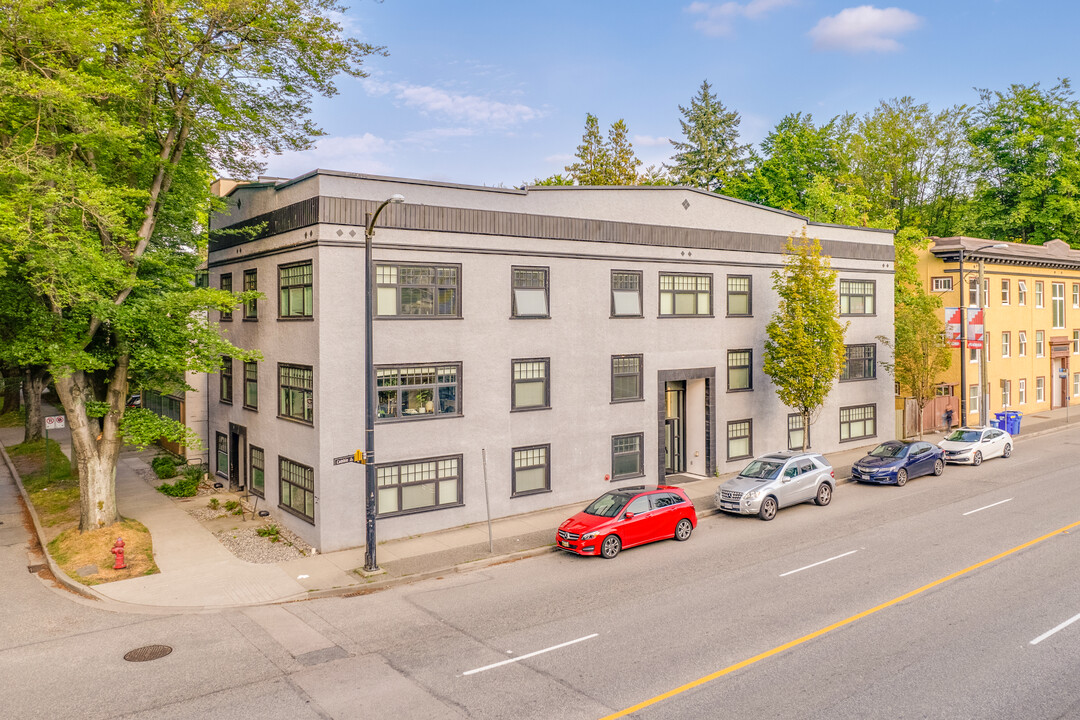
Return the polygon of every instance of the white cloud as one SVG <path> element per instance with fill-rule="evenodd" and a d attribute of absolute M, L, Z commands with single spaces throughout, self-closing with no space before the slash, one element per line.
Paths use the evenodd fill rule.
<path fill-rule="evenodd" d="M 808 34 L 812 38 L 815 50 L 838 50 L 850 52 L 892 52 L 900 50 L 902 46 L 895 37 L 914 30 L 922 24 L 923 19 L 911 12 L 895 7 L 882 9 L 867 5 L 844 9 L 838 15 L 822 18 Z"/>
<path fill-rule="evenodd" d="M 520 103 L 505 103 L 473 95 L 462 94 L 428 86 L 421 86 L 404 83 L 385 83 L 369 80 L 363 84 L 368 93 L 374 95 L 391 95 L 408 106 L 418 108 L 421 112 L 439 114 L 460 121 L 481 125 L 504 127 L 535 119 L 542 115 L 541 111 Z"/>
<path fill-rule="evenodd" d="M 561 154 L 557 154 L 546 156 L 543 160 L 547 163 L 561 166 L 565 166 L 571 164 L 575 158 L 574 154 L 565 153 Z"/>
<path fill-rule="evenodd" d="M 685 8 L 685 11 L 693 15 L 702 15 L 702 19 L 695 22 L 694 27 L 708 36 L 714 37 L 723 36 L 730 34 L 735 20 L 742 17 L 756 19 L 777 8 L 795 4 L 796 0 L 751 0 L 744 4 L 731 1 L 717 4 L 695 1 Z"/>
<path fill-rule="evenodd" d="M 357 136 L 330 136 L 317 139 L 317 146 L 309 151 L 287 152 L 279 156 L 270 156 L 267 160 L 267 174 L 274 176 L 292 178 L 318 168 L 370 174 L 392 174 L 392 167 L 379 157 L 385 157 L 394 151 L 394 143 L 367 133 Z"/>
<path fill-rule="evenodd" d="M 656 137 L 644 135 L 635 135 L 632 139 L 633 145 L 644 147 L 666 146 L 670 145 L 670 139 L 664 136 Z"/>

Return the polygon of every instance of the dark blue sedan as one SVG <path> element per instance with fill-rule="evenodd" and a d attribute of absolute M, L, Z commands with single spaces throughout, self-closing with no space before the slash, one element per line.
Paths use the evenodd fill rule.
<path fill-rule="evenodd" d="M 926 442 L 887 441 L 881 444 L 852 466 L 852 478 L 859 482 L 904 485 L 908 479 L 927 474 L 941 475 L 945 466 L 943 449 Z"/>

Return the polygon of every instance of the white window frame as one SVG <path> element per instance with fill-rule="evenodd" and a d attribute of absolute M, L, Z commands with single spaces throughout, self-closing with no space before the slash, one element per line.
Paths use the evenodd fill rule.
<path fill-rule="evenodd" d="M 1020 279 L 1017 282 L 1017 286 L 1018 306 L 1026 306 L 1027 292 L 1027 287 L 1026 280 Z"/>
<path fill-rule="evenodd" d="M 1026 331 L 1020 330 L 1018 333 L 1018 357 L 1026 357 L 1027 353 L 1027 338 Z"/>
<path fill-rule="evenodd" d="M 1010 305 L 1010 281 L 1007 279 L 1001 279 L 1001 289 L 1002 305 L 1005 306 Z"/>
<path fill-rule="evenodd" d="M 978 413 L 979 409 L 979 386 L 977 385 L 970 385 L 968 391 L 968 414 Z"/>
<path fill-rule="evenodd" d="M 1026 379 L 1022 378 L 1018 380 L 1018 404 L 1022 405 L 1026 404 Z"/>
<path fill-rule="evenodd" d="M 950 292 L 953 288 L 952 277 L 934 277 L 932 280 L 932 288 L 933 292 Z"/>
<path fill-rule="evenodd" d="M 1044 308 L 1044 283 L 1041 281 L 1035 281 L 1035 308 Z"/>
<path fill-rule="evenodd" d="M 1065 329 L 1065 283 L 1061 282 L 1052 282 L 1051 285 L 1052 323 L 1052 328 L 1057 329 Z"/>
<path fill-rule="evenodd" d="M 1044 331 L 1037 329 L 1035 337 L 1035 358 L 1044 358 L 1044 339 L 1045 341 Z"/>
<path fill-rule="evenodd" d="M 1001 358 L 1010 358 L 1011 333 L 1009 332 L 1001 332 Z"/>
<path fill-rule="evenodd" d="M 1036 395 L 1035 402 L 1040 403 L 1044 402 L 1045 394 L 1045 377 L 1036 377 Z"/>

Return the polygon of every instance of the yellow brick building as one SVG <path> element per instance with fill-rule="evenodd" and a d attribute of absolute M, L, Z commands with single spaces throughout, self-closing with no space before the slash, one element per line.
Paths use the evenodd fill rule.
<path fill-rule="evenodd" d="M 977 425 L 980 421 L 980 408 L 985 407 L 985 419 L 992 421 L 995 413 L 1010 409 L 1027 415 L 1080 402 L 1080 253 L 1058 239 L 1041 246 L 1007 243 L 964 237 L 935 238 L 928 251 L 921 253 L 918 268 L 924 287 L 947 307 L 967 306 L 972 315 L 980 304 L 983 308 L 985 349 L 955 349 L 951 369 L 943 376 L 944 390 L 959 395 L 961 411 L 953 424 Z M 985 377 L 981 393 L 979 389 L 980 370 Z M 966 282 L 961 281 L 961 264 Z"/>

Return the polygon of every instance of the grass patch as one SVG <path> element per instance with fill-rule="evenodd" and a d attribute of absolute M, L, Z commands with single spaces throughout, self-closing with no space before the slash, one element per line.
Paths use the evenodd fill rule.
<path fill-rule="evenodd" d="M 46 440 L 41 440 L 10 446 L 7 450 L 23 481 L 24 486 L 28 492 L 33 492 L 52 485 L 77 484 L 77 478 L 73 478 L 70 461 L 56 441 L 48 440 L 48 462 L 46 466 Z"/>
<path fill-rule="evenodd" d="M 25 425 L 25 407 L 21 407 L 16 410 L 2 415 L 0 415 L 0 427 L 20 427 Z"/>
<path fill-rule="evenodd" d="M 53 559 L 67 575 L 77 582 L 87 585 L 93 585 L 158 573 L 158 569 L 153 559 L 152 542 L 149 531 L 138 521 L 126 519 L 112 525 L 81 534 L 76 526 L 61 533 L 48 544 L 48 550 Z M 113 570 L 115 558 L 110 551 L 118 537 L 124 538 L 127 569 Z M 84 570 L 85 575 L 78 574 L 80 569 Z"/>

